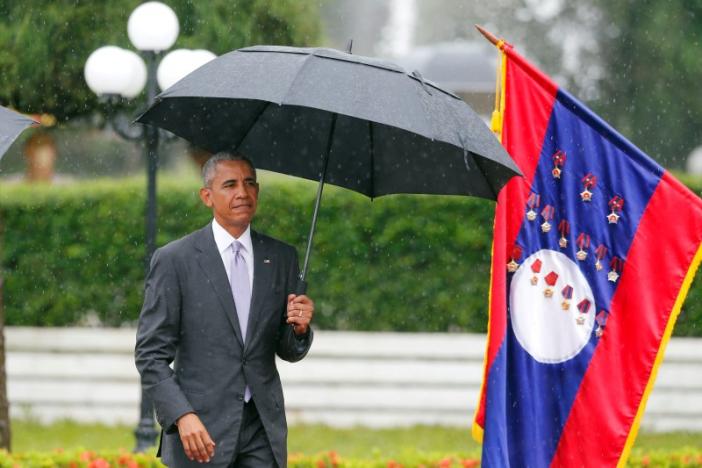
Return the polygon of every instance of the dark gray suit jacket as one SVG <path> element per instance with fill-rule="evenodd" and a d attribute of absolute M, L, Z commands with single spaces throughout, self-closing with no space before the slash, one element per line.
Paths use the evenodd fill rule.
<path fill-rule="evenodd" d="M 163 429 L 161 444 L 162 461 L 169 466 L 202 466 L 186 458 L 174 421 L 192 410 L 199 416 L 216 444 L 212 466 L 227 466 L 231 461 L 237 444 L 244 402 L 244 390 L 248 383 L 279 467 L 287 464 L 287 429 L 282 388 L 275 362 L 275 355 L 292 362 L 303 359 L 312 343 L 312 334 L 301 338 L 295 336 L 291 327 L 285 323 L 287 294 L 294 292 L 299 269 L 295 248 L 251 230 L 254 258 L 254 278 L 247 336 L 244 345 L 229 281 L 213 236 L 212 227 L 208 226 L 159 249 L 154 254 L 145 286 L 145 298 L 138 325 L 135 359 L 145 390 L 154 402 L 157 420 Z"/>

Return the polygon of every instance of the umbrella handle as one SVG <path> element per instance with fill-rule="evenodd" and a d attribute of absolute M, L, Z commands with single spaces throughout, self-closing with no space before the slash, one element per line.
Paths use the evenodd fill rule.
<path fill-rule="evenodd" d="M 307 286 L 308 282 L 300 278 L 299 277 L 295 288 L 295 294 L 299 296 L 299 295 L 303 295 L 306 294 Z"/>
<path fill-rule="evenodd" d="M 301 278 L 298 278 L 297 283 L 295 286 L 294 293 L 297 296 L 303 295 L 306 293 L 307 287 L 307 282 Z M 289 324 L 290 328 L 294 333 L 295 326 L 294 324 Z"/>

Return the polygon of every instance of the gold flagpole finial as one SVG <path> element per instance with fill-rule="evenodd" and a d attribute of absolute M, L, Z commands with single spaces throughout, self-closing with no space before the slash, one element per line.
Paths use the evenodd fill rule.
<path fill-rule="evenodd" d="M 476 24 L 475 25 L 476 29 L 489 41 L 494 45 L 497 46 L 500 41 L 496 36 L 491 33 L 481 26 Z"/>
<path fill-rule="evenodd" d="M 489 41 L 498 48 L 500 58 L 498 63 L 495 96 L 495 107 L 491 117 L 491 129 L 501 141 L 501 136 L 503 123 L 504 107 L 504 91 L 506 64 L 506 57 L 503 50 L 504 41 L 499 39 L 480 25 L 475 24 L 476 29 Z"/>

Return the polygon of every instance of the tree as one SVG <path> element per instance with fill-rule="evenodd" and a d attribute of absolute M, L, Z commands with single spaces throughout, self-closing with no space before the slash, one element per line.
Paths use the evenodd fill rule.
<path fill-rule="evenodd" d="M 55 115 L 60 122 L 91 113 L 98 107 L 98 100 L 87 87 L 83 75 L 83 67 L 90 53 L 100 46 L 110 44 L 131 49 L 126 31 L 128 16 L 140 2 L 136 0 L 106 0 L 99 2 L 80 0 L 29 0 L 21 2 L 10 0 L 0 0 L 0 102 L 27 113 L 47 113 Z M 319 39 L 320 28 L 316 2 L 309 0 L 288 1 L 282 0 L 212 0 L 205 2 L 190 0 L 173 0 L 168 2 L 180 19 L 181 32 L 175 47 L 205 48 L 219 54 L 241 47 L 258 43 L 301 45 L 315 44 Z"/>
<path fill-rule="evenodd" d="M 702 143 L 702 98 L 698 83 L 702 73 L 702 56 L 699 52 L 702 39 L 702 2 L 686 0 L 657 1 L 649 0 L 612 2 L 605 0 L 596 0 L 603 14 L 603 23 L 599 39 L 607 78 L 601 82 L 601 98 L 593 105 L 604 114 L 612 124 L 650 155 L 667 166 L 681 168 L 691 150 Z"/>
<path fill-rule="evenodd" d="M 536 0 L 496 0 L 489 2 L 474 0 L 444 0 L 439 6 L 429 2 L 417 2 L 418 17 L 423 19 L 417 25 L 414 37 L 416 45 L 453 40 L 457 38 L 485 42 L 472 25 L 480 24 L 499 37 L 514 45 L 520 53 L 531 60 L 573 93 L 586 100 L 596 95 L 596 87 L 601 74 L 598 43 L 595 39 L 600 13 L 591 0 L 572 2 L 561 0 L 540 1 Z"/>
<path fill-rule="evenodd" d="M 490 2 L 446 0 L 439 7 L 429 2 L 416 2 L 422 22 L 416 28 L 415 43 L 420 44 L 459 37 L 475 39 L 479 37 L 472 29 L 472 23 L 481 23 L 497 35 L 509 41 L 566 89 L 591 106 L 595 111 L 649 155 L 667 167 L 680 168 L 691 150 L 702 143 L 702 95 L 697 90 L 697 82 L 702 74 L 702 55 L 698 53 L 702 40 L 702 2 L 690 0 L 626 0 L 614 2 L 607 0 L 583 0 L 576 2 L 561 0 L 540 1 L 532 0 L 497 0 Z"/>

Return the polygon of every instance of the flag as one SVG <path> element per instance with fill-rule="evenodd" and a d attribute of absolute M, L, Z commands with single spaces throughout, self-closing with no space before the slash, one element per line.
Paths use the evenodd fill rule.
<path fill-rule="evenodd" d="M 488 338 L 482 387 L 472 433 L 483 445 L 482 464 L 487 467 L 522 466 L 623 466 L 633 444 L 644 409 L 676 319 L 702 255 L 702 200 L 595 114 L 501 41 L 498 45 L 501 61 L 498 106 L 492 124 L 503 144 L 525 175 L 509 182 L 499 194 L 494 223 Z"/>

